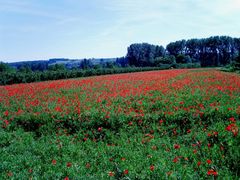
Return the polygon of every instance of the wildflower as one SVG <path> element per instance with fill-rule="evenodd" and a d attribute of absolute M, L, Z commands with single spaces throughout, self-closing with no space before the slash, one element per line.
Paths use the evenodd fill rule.
<path fill-rule="evenodd" d="M 227 126 L 226 129 L 227 131 L 231 131 L 235 137 L 236 136 L 237 136 L 239 130 L 238 129 L 237 125 L 235 124 L 231 124 Z"/>
<path fill-rule="evenodd" d="M 121 160 L 124 161 L 127 159 L 123 157 L 122 156 Z"/>
<path fill-rule="evenodd" d="M 234 119 L 236 118 L 233 117 L 229 118 L 229 121 L 233 122 L 233 123 L 237 121 Z"/>
<path fill-rule="evenodd" d="M 141 119 L 140 121 L 139 119 L 138 124 L 141 125 L 143 121 Z"/>
<path fill-rule="evenodd" d="M 8 120 L 4 120 L 5 125 L 8 126 L 9 125 L 9 121 Z"/>
<path fill-rule="evenodd" d="M 8 116 L 9 114 L 8 110 L 7 109 L 4 113 L 5 116 Z"/>
<path fill-rule="evenodd" d="M 160 125 L 164 122 L 163 121 L 162 119 L 159 121 Z"/>
<path fill-rule="evenodd" d="M 215 170 L 211 169 L 207 172 L 207 175 L 210 175 L 217 176 L 218 174 Z"/>
<path fill-rule="evenodd" d="M 86 163 L 86 167 L 88 170 L 91 166 L 90 163 Z"/>
<path fill-rule="evenodd" d="M 174 149 L 179 149 L 180 147 L 180 145 L 179 144 L 175 144 L 174 147 Z"/>
<path fill-rule="evenodd" d="M 54 164 L 55 166 L 57 162 L 54 158 L 52 161 L 53 166 Z"/>
<path fill-rule="evenodd" d="M 152 150 L 157 150 L 157 146 L 152 146 Z"/>
<path fill-rule="evenodd" d="M 8 177 L 9 175 L 9 177 L 13 176 L 13 174 L 10 170 L 7 174 Z"/>
<path fill-rule="evenodd" d="M 209 164 L 211 164 L 213 162 L 209 159 L 208 158 L 206 162 Z"/>
<path fill-rule="evenodd" d="M 201 164 L 200 160 L 197 164 L 197 166 L 200 166 Z"/>
<path fill-rule="evenodd" d="M 101 132 L 102 131 L 102 127 L 99 127 L 98 130 L 98 132 Z"/>
<path fill-rule="evenodd" d="M 69 180 L 69 178 L 67 177 L 65 177 L 64 180 Z"/>
<path fill-rule="evenodd" d="M 114 172 L 111 171 L 107 174 L 111 177 L 115 176 L 114 175 Z"/>
<path fill-rule="evenodd" d="M 227 131 L 231 131 L 232 125 L 233 124 L 231 124 L 227 126 L 226 129 Z"/>
<path fill-rule="evenodd" d="M 233 126 L 231 130 L 234 136 L 237 136 L 238 132 L 239 131 L 237 126 L 235 126 L 237 125 Z"/>
<path fill-rule="evenodd" d="M 72 163 L 68 162 L 67 165 L 67 167 L 71 167 L 72 165 Z"/>
<path fill-rule="evenodd" d="M 174 163 L 177 163 L 178 161 L 178 157 L 175 157 L 173 160 Z"/>
<path fill-rule="evenodd" d="M 154 165 L 151 165 L 150 168 L 151 171 L 154 171 L 154 167 L 155 169 Z"/>
<path fill-rule="evenodd" d="M 124 173 L 126 176 L 129 172 L 128 169 L 124 170 L 123 174 Z"/>

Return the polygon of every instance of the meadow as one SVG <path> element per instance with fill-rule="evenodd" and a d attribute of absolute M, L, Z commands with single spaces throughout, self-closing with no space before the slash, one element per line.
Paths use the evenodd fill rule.
<path fill-rule="evenodd" d="M 175 69 L 169 70 L 142 72 L 100 76 L 85 78 L 50 81 L 34 83 L 0 86 L 0 179 L 121 179 L 222 179 L 226 178 L 233 179 L 240 179 L 240 137 L 239 132 L 240 120 L 240 76 L 234 73 L 222 72 L 215 69 Z"/>

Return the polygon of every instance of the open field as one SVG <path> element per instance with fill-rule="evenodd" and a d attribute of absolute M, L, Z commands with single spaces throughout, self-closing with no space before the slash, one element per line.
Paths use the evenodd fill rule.
<path fill-rule="evenodd" d="M 214 69 L 188 69 L 184 70 L 168 70 L 101 76 L 86 78 L 54 81 L 6 86 L 0 86 L 0 179 L 121 179 L 150 179 L 183 178 L 188 179 L 223 178 L 238 179 L 240 175 L 240 137 L 239 132 L 240 120 L 240 78 L 238 74 L 222 72 Z"/>

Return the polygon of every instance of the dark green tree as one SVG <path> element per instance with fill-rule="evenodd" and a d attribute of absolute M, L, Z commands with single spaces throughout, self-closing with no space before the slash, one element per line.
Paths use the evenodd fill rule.
<path fill-rule="evenodd" d="M 158 57 L 162 56 L 165 54 L 164 50 L 162 46 L 157 46 L 146 43 L 143 43 L 139 44 L 133 44 L 128 47 L 128 50 L 126 58 L 128 59 L 130 65 L 132 66 L 132 65 L 140 67 L 149 66 L 153 66 L 155 58 Z"/>
<path fill-rule="evenodd" d="M 0 72 L 10 72 L 14 71 L 14 69 L 10 67 L 7 63 L 0 62 Z"/>
<path fill-rule="evenodd" d="M 50 65 L 48 68 L 48 70 L 53 71 L 61 71 L 66 70 L 66 68 L 64 64 L 53 64 L 55 65 Z"/>

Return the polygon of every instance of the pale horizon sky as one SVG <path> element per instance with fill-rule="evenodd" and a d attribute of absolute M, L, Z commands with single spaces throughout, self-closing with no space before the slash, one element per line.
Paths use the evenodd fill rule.
<path fill-rule="evenodd" d="M 218 35 L 225 35 L 233 37 L 240 37 L 240 25 L 239 21 L 240 13 L 240 0 L 148 0 L 84 0 L 59 0 L 55 1 L 47 0 L 0 0 L 0 61 L 6 62 L 10 62 L 30 60 L 46 60 L 52 58 L 71 58 L 75 59 L 88 58 L 97 58 L 120 57 L 126 55 L 128 46 L 133 43 L 140 43 L 145 42 L 153 44 L 166 46 L 170 42 L 183 39 L 202 38 Z"/>

